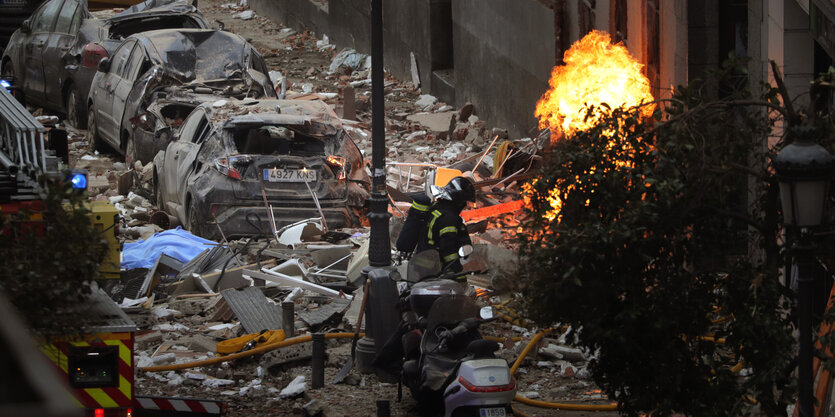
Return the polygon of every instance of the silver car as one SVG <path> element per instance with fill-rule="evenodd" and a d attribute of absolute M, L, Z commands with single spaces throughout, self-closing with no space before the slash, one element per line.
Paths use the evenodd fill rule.
<path fill-rule="evenodd" d="M 140 33 L 128 37 L 110 59 L 103 59 L 92 85 L 88 101 L 88 126 L 91 144 L 95 146 L 104 143 L 123 154 L 128 162 L 135 160 L 150 162 L 156 152 L 165 148 L 171 136 L 194 107 L 204 101 L 225 98 L 252 98 L 275 97 L 275 90 L 268 77 L 264 60 L 254 47 L 238 35 L 223 31 L 207 29 L 168 29 Z"/>
<path fill-rule="evenodd" d="M 329 228 L 357 225 L 357 213 L 367 201 L 370 179 L 365 169 L 362 154 L 328 104 L 318 101 L 264 99 L 244 101 L 219 101 L 198 106 L 184 122 L 177 139 L 155 156 L 153 179 L 158 207 L 176 215 L 193 234 L 211 238 L 220 237 L 220 229 L 226 237 L 269 235 L 275 226 L 279 228 L 300 220 L 323 216 Z"/>
<path fill-rule="evenodd" d="M 15 84 L 22 89 L 26 103 L 39 106 L 66 116 L 72 125 L 82 128 L 86 125 L 86 100 L 99 60 L 112 54 L 124 37 L 142 31 L 166 28 L 209 28 L 209 24 L 191 3 L 181 0 L 150 0 L 133 6 L 106 19 L 99 19 L 88 11 L 86 0 L 49 0 L 39 6 L 12 36 L 0 60 L 0 74 L 7 77 L 14 77 Z"/>

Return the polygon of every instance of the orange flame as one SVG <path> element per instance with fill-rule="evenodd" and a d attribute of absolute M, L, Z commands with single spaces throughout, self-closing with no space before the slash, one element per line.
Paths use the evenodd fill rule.
<path fill-rule="evenodd" d="M 598 106 L 604 103 L 612 108 L 637 106 L 653 100 L 648 79 L 642 73 L 642 65 L 633 58 L 622 44 L 612 44 L 608 33 L 600 31 L 592 31 L 573 45 L 564 55 L 565 65 L 554 67 L 549 81 L 550 89 L 543 94 L 536 107 L 535 115 L 539 120 L 540 129 L 549 128 L 553 142 L 590 128 L 596 124 L 599 118 L 594 115 L 586 116 L 588 106 Z M 550 206 L 543 215 L 544 219 L 560 221 L 563 198 L 575 188 L 574 184 L 564 185 L 557 184 L 545 197 Z M 534 192 L 535 179 L 529 183 L 523 184 L 522 194 L 526 207 L 532 207 L 531 197 Z M 639 110 L 644 117 L 651 117 L 655 106 L 647 105 Z M 629 163 L 625 161 L 614 161 L 617 166 L 628 167 Z"/>
<path fill-rule="evenodd" d="M 648 79 L 642 73 L 642 65 L 633 58 L 621 43 L 613 44 L 608 33 L 600 31 L 592 31 L 573 45 L 564 55 L 565 66 L 554 66 L 549 83 L 550 88 L 537 103 L 535 115 L 539 120 L 540 129 L 550 128 L 553 141 L 564 135 L 569 136 L 578 131 L 587 129 L 597 123 L 595 118 L 585 119 L 585 111 L 588 105 L 598 105 L 605 103 L 612 107 L 632 107 L 653 100 Z M 650 117 L 653 111 L 652 106 L 646 106 L 641 113 Z"/>

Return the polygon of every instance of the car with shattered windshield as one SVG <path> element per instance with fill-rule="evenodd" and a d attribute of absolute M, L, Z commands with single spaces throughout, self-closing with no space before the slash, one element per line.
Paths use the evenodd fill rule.
<path fill-rule="evenodd" d="M 111 57 L 101 61 L 88 98 L 88 126 L 91 147 L 97 147 L 104 143 L 124 154 L 127 161 L 141 160 L 146 163 L 151 161 L 157 151 L 164 149 L 186 116 L 199 104 L 209 100 L 275 97 L 275 90 L 269 79 L 264 60 L 254 47 L 241 36 L 221 30 L 170 29 L 139 33 L 128 37 Z"/>
<path fill-rule="evenodd" d="M 85 0 L 49 0 L 39 6 L 12 36 L 0 60 L 0 74 L 14 79 L 14 83 L 23 91 L 26 102 L 66 116 L 71 125 L 82 128 L 86 125 L 86 98 L 99 61 L 113 53 L 125 37 L 141 31 L 169 28 L 209 28 L 210 24 L 192 4 L 182 0 L 150 0 L 130 7 L 103 20 L 89 11 Z"/>
<path fill-rule="evenodd" d="M 153 185 L 158 207 L 177 217 L 194 234 L 210 238 L 270 235 L 277 228 L 307 219 L 321 217 L 329 228 L 357 225 L 358 214 L 368 197 L 369 177 L 360 151 L 331 108 L 322 101 L 286 100 L 249 100 L 242 101 L 221 101 L 200 105 L 185 120 L 176 139 L 154 157 Z"/>

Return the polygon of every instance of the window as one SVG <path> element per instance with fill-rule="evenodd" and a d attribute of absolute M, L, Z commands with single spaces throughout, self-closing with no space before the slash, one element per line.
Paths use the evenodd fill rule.
<path fill-rule="evenodd" d="M 139 69 L 141 65 L 145 59 L 145 55 L 142 47 L 137 45 L 134 49 L 125 68 L 124 75 L 121 77 L 129 81 L 134 81 L 138 75 Z"/>
<path fill-rule="evenodd" d="M 67 1 L 58 16 L 54 32 L 61 33 L 72 33 L 71 31 L 75 18 L 78 13 L 78 3 L 75 1 Z"/>
<path fill-rule="evenodd" d="M 81 23 L 83 19 L 81 11 L 81 10 L 80 6 L 77 11 L 73 16 L 73 18 L 70 27 L 69 33 L 75 35 L 76 35 L 79 30 Z"/>
<path fill-rule="evenodd" d="M 116 75 L 121 77 L 126 64 L 134 45 L 134 42 L 130 41 L 132 42 L 127 42 L 120 46 L 120 47 L 114 54 L 111 60 L 111 72 Z"/>
<path fill-rule="evenodd" d="M 201 117 L 198 124 L 197 129 L 198 134 L 194 136 L 193 143 L 199 143 L 203 142 L 208 135 L 211 130 L 211 127 L 205 117 Z"/>
<path fill-rule="evenodd" d="M 625 44 L 628 38 L 627 25 L 627 5 L 625 0 L 616 0 L 611 3 L 609 28 L 612 35 L 612 42 L 615 43 L 624 42 Z"/>
<path fill-rule="evenodd" d="M 118 370 L 119 360 L 119 348 L 115 346 L 69 346 L 67 355 L 68 374 L 71 388 L 86 388 L 119 387 L 119 374 Z"/>
<path fill-rule="evenodd" d="M 251 67 L 256 71 L 258 71 L 266 75 L 268 74 L 265 63 L 261 55 L 257 53 L 253 48 L 250 52 L 251 62 Z"/>
<path fill-rule="evenodd" d="M 204 110 L 195 110 L 185 121 L 181 130 L 179 140 L 184 141 L 198 143 L 200 136 L 196 134 L 199 132 L 202 134 L 208 122 L 205 117 Z"/>
<path fill-rule="evenodd" d="M 325 140 L 311 137 L 282 126 L 270 125 L 265 125 L 257 128 L 238 128 L 233 133 L 234 146 L 240 153 L 247 154 L 282 155 L 325 155 Z"/>
<path fill-rule="evenodd" d="M 43 32 L 49 32 L 52 28 L 63 0 L 54 0 L 43 7 L 34 19 L 34 23 L 32 25 L 32 33 Z"/>

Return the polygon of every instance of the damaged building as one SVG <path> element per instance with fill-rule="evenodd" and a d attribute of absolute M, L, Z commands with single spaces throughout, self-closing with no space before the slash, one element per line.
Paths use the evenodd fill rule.
<path fill-rule="evenodd" d="M 835 51 L 830 28 L 835 17 L 835 7 L 826 0 L 747 1 L 617 0 L 416 0 L 412 1 L 388 1 L 384 10 L 385 64 L 392 74 L 401 79 L 414 81 L 422 91 L 459 106 L 467 102 L 475 104 L 481 118 L 508 129 L 512 137 L 528 136 L 535 125 L 533 106 L 547 87 L 552 67 L 561 63 L 564 51 L 574 42 L 595 29 L 612 33 L 614 41 L 622 41 L 645 68 L 656 98 L 666 97 L 672 87 L 685 84 L 706 69 L 717 67 L 729 53 L 750 58 L 749 75 L 752 86 L 770 79 L 769 61 L 775 61 L 783 73 L 791 96 L 796 97 L 805 92 L 814 75 L 826 70 Z M 369 2 L 354 0 L 250 0 L 251 7 L 259 13 L 293 28 L 325 34 L 338 46 L 350 47 L 366 53 L 370 51 Z"/>

